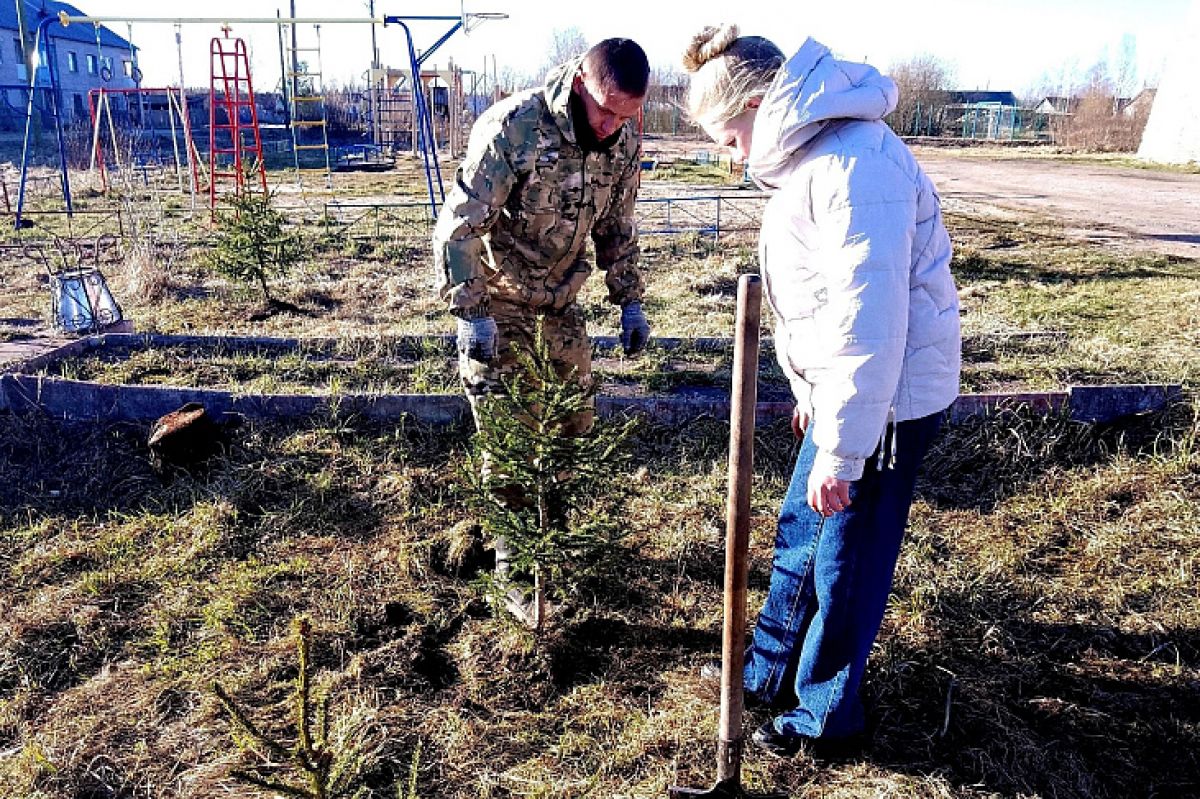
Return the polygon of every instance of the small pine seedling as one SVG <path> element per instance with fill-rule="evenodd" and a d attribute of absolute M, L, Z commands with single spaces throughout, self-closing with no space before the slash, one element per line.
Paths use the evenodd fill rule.
<path fill-rule="evenodd" d="M 541 630 L 548 583 L 560 597 L 572 592 L 595 565 L 604 561 L 623 532 L 605 513 L 596 512 L 624 459 L 623 446 L 636 423 L 632 420 L 616 425 L 598 425 L 583 435 L 568 435 L 563 429 L 580 414 L 591 410 L 596 385 L 581 385 L 572 373 L 564 378 L 557 373 L 539 324 L 532 351 L 520 353 L 518 368 L 502 381 L 502 387 L 479 404 L 474 451 L 467 464 L 468 503 L 480 519 L 485 534 L 506 540 L 511 552 L 509 584 L 493 586 L 500 594 L 517 586 L 532 590 L 533 628 Z M 518 574 L 529 574 L 532 580 L 521 585 Z"/>
<path fill-rule="evenodd" d="M 270 278 L 286 276 L 305 255 L 302 239 L 293 231 L 288 231 L 285 217 L 271 205 L 271 195 L 247 193 L 231 198 L 232 208 L 219 217 L 215 243 L 209 255 L 209 261 L 218 272 L 236 281 L 258 285 L 267 304 L 273 301 L 269 285 Z"/>
<path fill-rule="evenodd" d="M 364 752 L 357 746 L 335 752 L 330 736 L 329 697 L 325 693 L 314 699 L 311 687 L 310 647 L 312 627 L 310 619 L 300 618 L 295 622 L 299 665 L 294 696 L 297 743 L 290 748 L 262 732 L 218 682 L 213 683 L 211 688 L 235 727 L 234 742 L 244 752 L 253 752 L 262 762 L 249 770 L 233 769 L 229 775 L 243 783 L 280 795 L 302 799 L 355 799 L 365 794 L 363 789 L 351 791 L 351 786 L 364 764 Z M 287 782 L 261 773 L 277 769 L 280 765 L 299 776 L 298 783 Z"/>

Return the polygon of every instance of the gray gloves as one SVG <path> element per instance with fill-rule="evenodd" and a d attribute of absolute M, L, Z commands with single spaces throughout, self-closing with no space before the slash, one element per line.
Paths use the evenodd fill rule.
<path fill-rule="evenodd" d="M 641 307 L 641 303 L 635 301 L 627 304 L 622 308 L 621 319 L 621 342 L 626 355 L 633 355 L 642 351 L 648 342 L 650 335 L 650 327 Z"/>
<path fill-rule="evenodd" d="M 483 316 L 478 318 L 458 320 L 457 339 L 458 351 L 474 360 L 488 362 L 495 358 L 498 345 L 498 331 L 493 316 Z M 626 355 L 634 355 L 642 351 L 647 344 L 650 336 L 650 327 L 641 308 L 640 302 L 630 302 L 622 308 L 621 321 L 621 342 Z"/>
<path fill-rule="evenodd" d="M 458 320 L 457 341 L 458 351 L 462 354 L 466 354 L 470 359 L 485 362 L 493 360 L 496 355 L 498 340 L 498 333 L 496 324 L 492 316 L 484 316 L 479 318 Z"/>

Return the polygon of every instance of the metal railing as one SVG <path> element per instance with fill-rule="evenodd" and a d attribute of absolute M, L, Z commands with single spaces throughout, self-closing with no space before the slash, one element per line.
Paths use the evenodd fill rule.
<path fill-rule="evenodd" d="M 721 236 L 739 232 L 758 232 L 767 196 L 756 192 L 640 198 L 636 204 L 635 219 L 642 236 L 695 235 L 719 240 Z M 434 222 L 427 202 L 402 200 L 384 202 L 337 200 L 320 205 L 320 222 L 326 233 L 342 237 L 383 242 L 430 238 Z M 62 210 L 25 210 L 25 216 L 39 218 L 37 228 L 44 235 L 74 238 L 106 234 L 124 237 L 128 229 L 121 205 L 103 209 L 73 211 L 73 217 Z M 294 220 L 298 224 L 311 225 L 310 206 L 282 209 L 305 217 Z M 165 216 L 183 220 L 192 216 L 186 209 L 160 211 Z M 31 231 L 23 239 L 38 239 L 37 232 Z M 47 224 L 53 219 L 61 219 L 61 225 Z M 0 218 L 6 215 L 0 207 Z"/>
<path fill-rule="evenodd" d="M 718 240 L 723 233 L 758 231 L 767 196 L 758 192 L 737 194 L 689 195 L 682 196 L 639 198 L 634 216 L 640 233 L 666 235 L 689 233 L 712 236 Z"/>
<path fill-rule="evenodd" d="M 341 233 L 383 240 L 395 238 L 426 237 L 430 235 L 434 221 L 431 217 L 428 203 L 412 201 L 402 202 L 372 202 L 338 201 L 324 204 L 322 218 L 327 227 L 337 226 Z"/>
<path fill-rule="evenodd" d="M 647 235 L 698 234 L 718 238 L 725 233 L 758 231 L 767 195 L 757 192 L 640 198 L 636 203 L 635 218 L 640 234 Z M 337 201 L 324 204 L 322 217 L 327 226 L 338 226 L 341 232 L 358 236 L 369 236 L 379 239 L 413 236 L 428 237 L 435 220 L 430 217 L 428 203 L 412 201 L 378 202 L 356 201 Z"/>

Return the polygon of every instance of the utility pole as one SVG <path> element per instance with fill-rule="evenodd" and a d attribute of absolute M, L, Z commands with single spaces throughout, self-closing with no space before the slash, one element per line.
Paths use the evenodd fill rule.
<path fill-rule="evenodd" d="M 290 0 L 290 8 L 291 16 L 293 20 L 291 24 L 291 47 L 292 51 L 291 64 L 291 96 L 295 98 L 298 94 L 298 75 L 299 71 L 298 54 L 298 46 L 297 27 L 295 21 L 296 15 L 296 5 L 295 0 Z"/>
<path fill-rule="evenodd" d="M 288 69 L 285 54 L 283 23 L 277 24 L 277 36 L 281 69 L 280 91 L 282 99 L 285 125 L 290 126 L 291 122 L 291 104 L 289 94 Z M 277 18 L 281 19 L 280 13 L 277 9 Z"/>
<path fill-rule="evenodd" d="M 371 64 L 368 74 L 367 87 L 369 106 L 370 129 L 369 134 L 372 144 L 379 144 L 378 101 L 376 83 L 378 71 L 381 67 L 377 44 L 376 24 L 371 22 Z M 375 17 L 375 0 L 368 0 L 369 16 L 373 21 Z"/>

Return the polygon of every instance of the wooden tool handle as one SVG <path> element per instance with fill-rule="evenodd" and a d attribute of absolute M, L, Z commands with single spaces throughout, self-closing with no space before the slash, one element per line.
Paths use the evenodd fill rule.
<path fill-rule="evenodd" d="M 759 335 L 762 292 L 760 278 L 756 275 L 744 275 L 739 278 L 732 393 L 724 587 L 724 620 L 722 644 L 722 675 L 719 738 L 718 780 L 739 779 L 742 742 L 743 686 L 749 534 L 753 467 L 753 453 L 759 353 Z"/>

